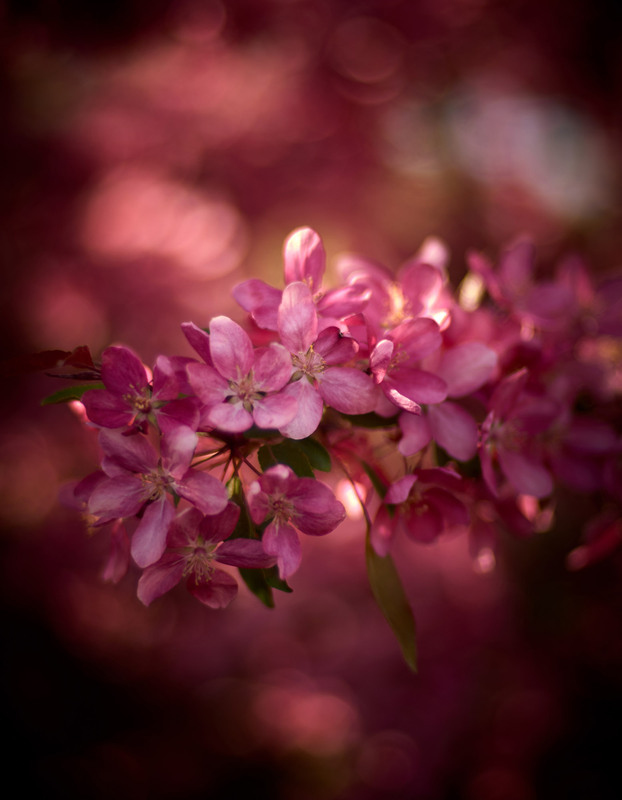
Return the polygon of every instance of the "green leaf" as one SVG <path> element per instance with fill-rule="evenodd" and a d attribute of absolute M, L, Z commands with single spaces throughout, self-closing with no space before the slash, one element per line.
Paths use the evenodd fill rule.
<path fill-rule="evenodd" d="M 387 491 L 387 487 L 374 468 L 362 459 L 360 462 L 369 478 L 374 488 L 382 500 L 384 498 Z"/>
<path fill-rule="evenodd" d="M 41 401 L 42 406 L 53 404 L 57 404 L 74 400 L 80 400 L 85 392 L 94 389 L 105 389 L 104 383 L 99 382 L 91 382 L 91 383 L 64 388 L 48 396 Z"/>
<path fill-rule="evenodd" d="M 283 592 L 292 593 L 293 591 L 286 581 L 285 581 L 280 578 L 277 565 L 272 567 L 262 570 L 269 586 Z"/>
<path fill-rule="evenodd" d="M 330 472 L 332 466 L 330 456 L 328 452 L 318 441 L 311 437 L 301 440 L 297 440 L 296 444 L 304 453 L 308 459 L 313 469 L 320 470 L 326 472 Z"/>
<path fill-rule="evenodd" d="M 270 467 L 280 463 L 290 467 L 298 477 L 314 477 L 314 473 L 308 457 L 297 441 L 288 440 L 275 444 L 267 444 L 258 449 L 258 458 L 260 465 L 264 471 Z"/>
<path fill-rule="evenodd" d="M 268 583 L 265 574 L 268 570 L 252 568 L 239 568 L 240 575 L 252 593 L 259 598 L 260 601 L 269 608 L 274 608 L 275 605 L 271 586 Z"/>
<path fill-rule="evenodd" d="M 379 607 L 396 636 L 406 662 L 413 672 L 417 673 L 417 653 L 415 620 L 398 572 L 390 555 L 382 557 L 376 553 L 372 546 L 368 529 L 366 540 L 366 557 L 368 576 L 373 594 Z"/>

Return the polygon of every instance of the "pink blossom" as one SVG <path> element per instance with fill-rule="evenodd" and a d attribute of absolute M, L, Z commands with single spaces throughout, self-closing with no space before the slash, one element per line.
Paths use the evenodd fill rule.
<path fill-rule="evenodd" d="M 201 417 L 201 424 L 232 433 L 238 433 L 250 429 L 254 423 L 262 429 L 281 428 L 293 419 L 297 411 L 297 404 L 295 398 L 281 391 L 289 381 L 292 371 L 291 357 L 282 345 L 275 343 L 263 348 L 254 349 L 249 336 L 239 325 L 227 317 L 219 315 L 210 322 L 209 351 L 212 366 L 195 362 L 188 364 L 189 381 L 200 400 L 206 405 Z"/>
<path fill-rule="evenodd" d="M 441 533 L 455 526 L 468 524 L 469 516 L 465 505 L 456 495 L 465 491 L 463 479 L 453 471 L 443 468 L 417 469 L 396 481 L 389 487 L 372 525 L 371 532 L 372 545 L 378 554 L 383 556 L 388 553 L 395 535 L 401 531 L 416 541 L 426 543 L 434 542 Z"/>
<path fill-rule="evenodd" d="M 271 519 L 263 534 L 263 545 L 266 553 L 276 557 L 281 577 L 286 579 L 298 569 L 301 559 L 301 547 L 296 531 L 315 536 L 327 534 L 339 525 L 345 517 L 345 509 L 327 486 L 311 478 L 298 478 L 289 467 L 279 464 L 270 468 L 257 480 L 252 483 L 248 491 L 248 499 L 251 516 L 255 524 L 261 524 L 267 517 Z"/>
<path fill-rule="evenodd" d="M 138 582 L 138 597 L 146 605 L 167 592 L 185 578 L 188 591 L 204 604 L 212 608 L 225 608 L 237 594 L 237 582 L 230 574 L 218 567 L 217 563 L 246 568 L 263 568 L 272 566 L 275 562 L 274 558 L 266 554 L 259 540 L 239 538 L 224 542 L 234 530 L 240 513 L 240 507 L 230 501 L 219 514 L 204 516 L 195 508 L 187 509 L 175 518 L 168 531 L 167 548 L 157 562 L 147 567 Z"/>
<path fill-rule="evenodd" d="M 175 514 L 172 504 L 167 499 L 173 492 L 187 500 L 206 514 L 218 514 L 227 503 L 227 494 L 224 486 L 214 476 L 189 468 L 197 442 L 197 436 L 189 427 L 180 425 L 170 428 L 161 440 L 161 458 L 143 435 L 124 436 L 121 431 L 103 429 L 100 433 L 100 443 L 105 455 L 102 465 L 106 478 L 99 481 L 91 493 L 88 502 L 88 512 L 101 524 L 116 519 L 130 517 L 142 511 L 141 521 L 132 538 L 131 553 L 138 566 L 147 566 L 160 558 L 165 546 L 167 529 Z"/>
<path fill-rule="evenodd" d="M 145 431 L 149 420 L 154 421 L 163 414 L 167 425 L 169 418 L 195 429 L 199 418 L 197 401 L 191 397 L 178 399 L 185 386 L 185 366 L 188 359 L 159 356 L 156 362 L 151 383 L 146 370 L 137 356 L 128 347 L 113 346 L 106 349 L 102 355 L 102 379 L 106 388 L 102 390 L 90 390 L 83 395 L 82 401 L 91 422 L 106 428 L 135 427 Z"/>
<path fill-rule="evenodd" d="M 301 439 L 311 435 L 318 428 L 324 408 L 324 403 L 345 414 L 363 414 L 373 410 L 377 402 L 375 389 L 371 377 L 361 370 L 353 367 L 339 366 L 352 360 L 358 349 L 356 342 L 350 336 L 344 336 L 338 328 L 331 326 L 319 332 L 318 315 L 308 286 L 300 281 L 288 285 L 284 291 L 278 317 L 280 339 L 290 352 L 294 369 L 293 381 L 285 390 L 285 394 L 296 399 L 299 413 L 291 422 L 280 427 L 282 433 L 292 439 Z"/>
<path fill-rule="evenodd" d="M 523 369 L 503 379 L 495 389 L 490 402 L 490 411 L 482 426 L 480 446 L 480 458 L 484 480 L 492 493 L 498 497 L 499 490 L 495 469 L 497 462 L 502 473 L 519 493 L 543 498 L 552 492 L 553 486 L 551 475 L 543 463 L 545 454 L 542 441 L 537 437 L 546 431 L 559 414 L 559 406 L 552 399 L 525 392 L 528 376 L 527 370 Z"/>

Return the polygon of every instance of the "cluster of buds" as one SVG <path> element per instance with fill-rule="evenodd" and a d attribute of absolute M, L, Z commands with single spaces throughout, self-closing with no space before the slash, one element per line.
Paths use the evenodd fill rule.
<path fill-rule="evenodd" d="M 622 279 L 611 279 L 596 286 L 584 264 L 574 257 L 559 264 L 551 280 L 536 280 L 532 244 L 522 239 L 506 250 L 495 268 L 481 253 L 468 255 L 469 271 L 456 292 L 448 285 L 446 247 L 432 238 L 395 275 L 381 265 L 354 255 L 341 256 L 335 266 L 342 283 L 337 289 L 323 286 L 327 258 L 319 235 L 307 227 L 291 233 L 284 246 L 284 289 L 276 288 L 254 278 L 235 287 L 234 297 L 250 318 L 245 328 L 226 316 L 215 316 L 204 329 L 189 321 L 181 326 L 197 357 L 159 356 L 150 372 L 127 346 L 107 347 L 97 365 L 86 351 L 88 377 L 94 380 L 50 400 L 80 397 L 88 424 L 99 428 L 102 468 L 71 487 L 65 497 L 88 517 L 90 526 L 111 528 L 114 546 L 106 575 L 118 579 L 132 559 L 142 571 L 137 596 L 147 604 L 185 578 L 189 590 L 208 607 L 225 607 L 238 591 L 235 578 L 217 564 L 233 565 L 257 595 L 270 603 L 273 588 L 284 589 L 301 562 L 300 533 L 315 536 L 331 533 L 347 514 L 330 485 L 316 479 L 316 471 L 337 472 L 354 487 L 366 521 L 370 576 L 398 575 L 377 567 L 388 560 L 397 535 L 429 544 L 449 530 L 465 530 L 475 557 L 494 554 L 500 527 L 522 536 L 551 524 L 559 487 L 593 495 L 597 512 L 585 522 L 584 541 L 569 545 L 569 566 L 580 567 L 614 549 L 622 534 L 622 447 L 619 406 L 622 383 Z M 382 604 L 382 586 L 373 587 Z"/>

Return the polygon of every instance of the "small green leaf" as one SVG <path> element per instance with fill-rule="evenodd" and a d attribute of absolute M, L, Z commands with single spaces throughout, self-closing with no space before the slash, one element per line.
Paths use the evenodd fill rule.
<path fill-rule="evenodd" d="M 285 581 L 280 578 L 277 565 L 272 567 L 262 570 L 269 586 L 283 592 L 292 593 L 293 591 L 286 581 Z"/>
<path fill-rule="evenodd" d="M 259 598 L 260 601 L 269 608 L 274 608 L 275 604 L 271 588 L 267 581 L 265 573 L 268 570 L 251 568 L 239 568 L 240 575 L 252 593 Z"/>
<path fill-rule="evenodd" d="M 57 404 L 74 400 L 80 400 L 85 392 L 95 389 L 105 389 L 104 383 L 98 382 L 93 382 L 89 384 L 78 385 L 62 389 L 48 396 L 41 401 L 42 406 L 53 404 Z"/>
<path fill-rule="evenodd" d="M 365 461 L 361 460 L 361 465 L 370 479 L 371 483 L 381 499 L 384 499 L 387 491 L 387 487 L 382 480 L 374 468 Z"/>
<path fill-rule="evenodd" d="M 290 467 L 298 477 L 314 477 L 314 473 L 308 457 L 297 441 L 288 440 L 275 444 L 267 444 L 258 449 L 258 458 L 260 465 L 264 471 L 270 467 L 280 463 Z"/>
<path fill-rule="evenodd" d="M 372 591 L 380 609 L 394 632 L 402 650 L 403 655 L 406 662 L 413 672 L 417 673 L 417 653 L 415 620 L 398 572 L 390 555 L 381 557 L 373 549 L 368 531 L 366 539 L 366 558 L 368 575 Z"/>
<path fill-rule="evenodd" d="M 330 472 L 332 466 L 330 456 L 328 452 L 318 441 L 311 437 L 301 440 L 297 440 L 296 444 L 301 448 L 311 464 L 312 468 L 326 472 Z"/>

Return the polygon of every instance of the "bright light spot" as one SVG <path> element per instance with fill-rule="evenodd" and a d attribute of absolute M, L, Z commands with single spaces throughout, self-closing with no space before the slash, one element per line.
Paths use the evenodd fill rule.
<path fill-rule="evenodd" d="M 134 168 L 114 170 L 95 188 L 85 208 L 82 229 L 82 240 L 87 249 L 99 254 L 120 259 L 152 255 L 171 259 L 191 275 L 211 279 L 224 276 L 238 266 L 245 252 L 246 240 L 242 218 L 237 209 L 220 197 L 199 192 L 169 178 L 147 170 Z"/>
<path fill-rule="evenodd" d="M 354 486 L 347 479 L 343 479 L 338 482 L 336 489 L 336 497 L 344 506 L 348 517 L 355 520 L 363 517 L 363 511 L 360 499 L 364 498 L 366 490 L 362 484 L 355 482 Z"/>
<path fill-rule="evenodd" d="M 479 275 L 473 272 L 468 272 L 462 281 L 460 285 L 458 294 L 460 306 L 467 312 L 474 312 L 480 305 L 485 292 L 485 284 L 483 278 Z"/>
<path fill-rule="evenodd" d="M 480 574 L 486 574 L 492 572 L 496 565 L 496 559 L 494 553 L 491 548 L 485 547 L 480 550 L 480 551 L 476 557 L 474 563 L 474 571 Z"/>

